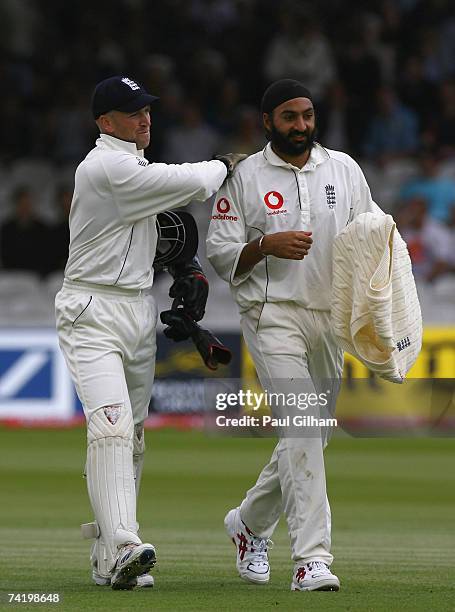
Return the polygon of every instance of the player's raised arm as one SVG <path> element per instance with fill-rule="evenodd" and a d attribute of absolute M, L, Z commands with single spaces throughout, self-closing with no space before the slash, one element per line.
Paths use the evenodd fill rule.
<path fill-rule="evenodd" d="M 146 160 L 126 154 L 118 153 L 110 165 L 105 167 L 106 172 L 119 213 L 125 221 L 130 222 L 158 213 L 187 205 L 191 201 L 195 200 L 204 201 L 214 194 L 242 157 L 235 154 L 227 154 L 210 161 L 205 161 L 194 163 L 175 164 L 155 163 L 148 164 Z"/>

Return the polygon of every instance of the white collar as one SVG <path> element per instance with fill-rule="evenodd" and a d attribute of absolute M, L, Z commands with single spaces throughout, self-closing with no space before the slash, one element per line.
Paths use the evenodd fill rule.
<path fill-rule="evenodd" d="M 327 160 L 330 156 L 326 149 L 316 142 L 314 144 L 311 150 L 310 155 L 305 165 L 301 169 L 284 160 L 273 151 L 270 141 L 264 149 L 263 152 L 265 159 L 271 164 L 277 166 L 285 167 L 299 171 L 300 172 L 315 170 L 316 166 Z"/>
<path fill-rule="evenodd" d="M 125 141 L 115 137 L 102 133 L 99 137 L 96 142 L 96 146 L 104 149 L 120 151 L 125 151 L 133 154 L 137 156 L 143 157 L 143 150 L 138 150 L 135 143 Z"/>

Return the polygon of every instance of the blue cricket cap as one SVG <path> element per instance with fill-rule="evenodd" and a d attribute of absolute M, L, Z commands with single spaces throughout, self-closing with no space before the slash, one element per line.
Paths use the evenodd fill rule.
<path fill-rule="evenodd" d="M 134 112 L 146 106 L 159 99 L 159 98 L 148 93 L 142 85 L 134 80 L 124 76 L 113 76 L 102 81 L 97 84 L 93 93 L 91 106 L 94 118 L 97 119 L 101 115 L 113 110 L 124 112 Z"/>

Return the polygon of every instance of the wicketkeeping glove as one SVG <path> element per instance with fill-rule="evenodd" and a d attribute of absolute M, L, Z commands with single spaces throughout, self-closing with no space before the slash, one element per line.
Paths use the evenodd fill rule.
<path fill-rule="evenodd" d="M 237 164 L 247 158 L 248 156 L 247 154 L 235 153 L 227 153 L 225 154 L 214 155 L 214 159 L 221 161 L 226 165 L 227 171 L 227 178 L 231 177 Z"/>
<path fill-rule="evenodd" d="M 182 308 L 178 309 L 173 309 L 161 312 L 160 317 L 162 323 L 168 326 L 164 330 L 164 335 L 168 338 L 178 342 L 189 339 L 192 333 L 194 333 L 194 328 L 195 322 L 189 317 L 184 314 Z"/>
<path fill-rule="evenodd" d="M 191 261 L 172 266 L 168 266 L 168 270 L 175 279 L 169 291 L 169 297 L 177 299 L 177 303 L 182 304 L 184 313 L 188 315 L 195 321 L 200 321 L 203 317 L 205 313 L 205 308 L 208 297 L 209 284 L 196 255 Z"/>
<path fill-rule="evenodd" d="M 218 368 L 219 363 L 226 365 L 231 361 L 232 356 L 230 350 L 222 344 L 223 343 L 208 330 L 203 328 L 184 313 L 182 308 L 165 311 L 160 314 L 161 322 L 168 326 L 164 331 L 165 336 L 177 342 L 185 340 L 191 337 L 204 362 L 209 369 L 214 370 Z"/>

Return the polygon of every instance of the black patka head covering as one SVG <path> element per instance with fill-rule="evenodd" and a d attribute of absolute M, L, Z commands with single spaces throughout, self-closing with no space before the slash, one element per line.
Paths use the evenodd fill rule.
<path fill-rule="evenodd" d="M 261 113 L 271 113 L 276 107 L 285 102 L 292 99 L 302 97 L 310 99 L 312 102 L 312 96 L 308 89 L 299 81 L 291 79 L 281 79 L 271 84 L 266 90 L 263 96 L 261 104 Z"/>

